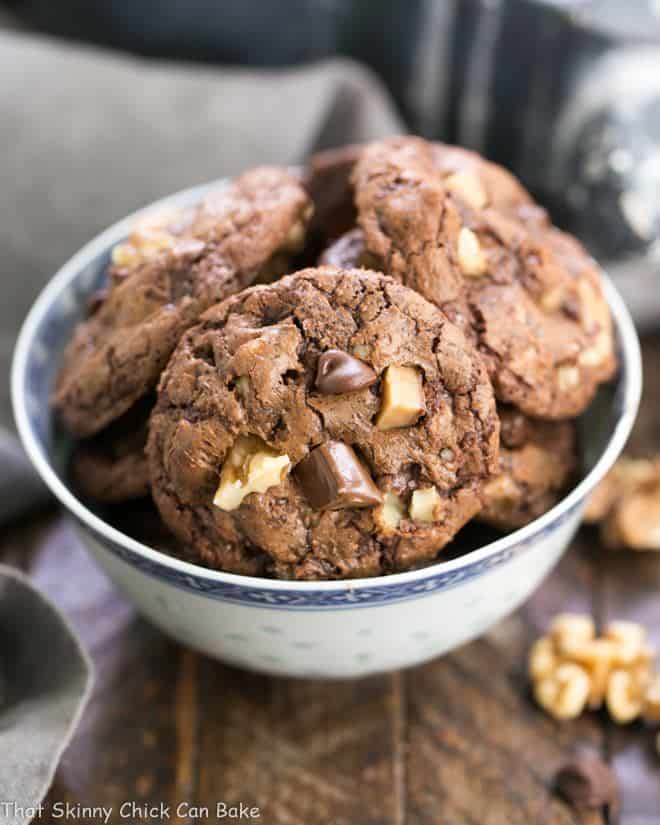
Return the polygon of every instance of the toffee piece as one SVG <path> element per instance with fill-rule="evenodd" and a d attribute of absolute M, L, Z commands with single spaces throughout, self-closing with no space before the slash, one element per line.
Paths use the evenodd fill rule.
<path fill-rule="evenodd" d="M 378 272 L 324 268 L 306 270 L 266 286 L 251 288 L 205 312 L 199 324 L 184 335 L 160 381 L 158 402 L 151 418 L 148 452 L 154 497 L 165 522 L 204 564 L 229 571 L 299 579 L 327 579 L 376 575 L 429 562 L 481 507 L 480 492 L 484 481 L 497 467 L 499 427 L 492 390 L 482 361 L 469 341 L 438 309 L 411 290 Z M 384 415 L 393 426 L 378 426 Z"/>

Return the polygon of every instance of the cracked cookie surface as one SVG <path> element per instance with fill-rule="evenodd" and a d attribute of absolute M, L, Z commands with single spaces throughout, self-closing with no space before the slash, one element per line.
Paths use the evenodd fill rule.
<path fill-rule="evenodd" d="M 441 307 L 449 317 L 473 336 L 486 362 L 498 400 L 515 405 L 530 416 L 552 419 L 570 418 L 583 412 L 600 383 L 611 378 L 616 366 L 610 313 L 602 291 L 598 268 L 578 242 L 551 225 L 544 210 L 540 209 L 509 173 L 467 151 L 413 138 L 397 138 L 365 146 L 352 173 L 359 221 L 365 252 L 379 260 L 381 268 Z"/>
<path fill-rule="evenodd" d="M 128 410 L 136 401 L 155 387 L 161 372 L 182 333 L 196 321 L 202 311 L 259 279 L 266 279 L 284 272 L 290 254 L 300 248 L 311 211 L 311 204 L 300 183 L 285 170 L 272 166 L 253 169 L 205 198 L 199 206 L 189 209 L 160 211 L 138 223 L 128 240 L 114 249 L 107 293 L 102 293 L 90 308 L 91 315 L 79 324 L 65 352 L 52 401 L 64 426 L 77 437 L 91 436 Z"/>
<path fill-rule="evenodd" d="M 203 564 L 232 572 L 295 579 L 325 579 L 370 576 L 411 568 L 429 561 L 480 508 L 482 482 L 497 468 L 499 427 L 492 390 L 482 360 L 462 333 L 437 308 L 412 291 L 380 273 L 323 267 L 303 271 L 266 286 L 252 288 L 205 312 L 199 324 L 184 334 L 160 382 L 158 402 L 151 418 L 148 448 L 153 494 L 165 522 Z"/>

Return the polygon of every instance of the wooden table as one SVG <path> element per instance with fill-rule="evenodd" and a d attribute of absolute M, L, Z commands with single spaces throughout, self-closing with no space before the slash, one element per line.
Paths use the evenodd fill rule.
<path fill-rule="evenodd" d="M 559 724 L 541 713 L 531 701 L 525 670 L 526 650 L 555 612 L 572 609 L 591 612 L 600 623 L 614 617 L 644 620 L 660 649 L 660 555 L 609 552 L 599 548 L 595 533 L 585 529 L 553 573 L 524 609 L 497 625 L 487 636 L 442 659 L 412 670 L 353 682 L 309 682 L 266 678 L 235 670 L 180 648 L 140 619 L 80 548 L 66 519 L 53 511 L 30 525 L 19 526 L 4 535 L 0 557 L 30 570 L 37 583 L 61 605 L 81 634 L 97 665 L 96 690 L 75 738 L 63 758 L 49 800 L 113 807 L 112 823 L 216 821 L 214 817 L 198 818 L 193 810 L 176 809 L 181 802 L 213 809 L 217 801 L 260 807 L 261 817 L 250 821 L 278 825 L 516 825 L 605 823 L 600 813 L 579 815 L 552 794 L 553 772 L 578 743 L 591 743 L 613 764 L 623 788 L 623 825 L 660 824 L 660 757 L 654 752 L 654 734 L 640 724 L 618 729 L 602 714 L 590 714 L 575 722 Z M 660 336 L 645 340 L 646 392 L 642 412 L 630 446 L 636 455 L 660 450 Z M 120 817 L 124 802 L 172 806 L 169 817 Z M 82 816 L 76 823 L 100 823 L 102 819 Z M 43 822 L 63 822 L 50 816 Z"/>

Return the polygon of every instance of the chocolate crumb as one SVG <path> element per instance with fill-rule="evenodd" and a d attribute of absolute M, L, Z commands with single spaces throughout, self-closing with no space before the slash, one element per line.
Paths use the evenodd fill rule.
<path fill-rule="evenodd" d="M 610 825 L 615 822 L 618 815 L 619 805 L 619 793 L 618 782 L 615 775 L 606 763 L 593 753 L 586 751 L 579 753 L 559 770 L 555 779 L 555 787 L 559 795 L 576 808 L 588 808 L 593 809 L 606 808 L 608 813 Z"/>

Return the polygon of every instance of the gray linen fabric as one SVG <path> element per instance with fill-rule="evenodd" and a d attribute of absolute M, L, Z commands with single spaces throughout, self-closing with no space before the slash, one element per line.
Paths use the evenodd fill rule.
<path fill-rule="evenodd" d="M 72 631 L 55 607 L 31 586 L 25 577 L 9 567 L 0 565 L 0 754 L 0 825 L 21 825 L 29 819 L 20 810 L 38 805 L 49 787 L 62 752 L 76 726 L 92 686 L 91 664 Z"/>
<path fill-rule="evenodd" d="M 42 284 L 73 252 L 108 224 L 156 198 L 193 184 L 237 172 L 256 163 L 298 163 L 314 149 L 381 136 L 401 129 L 397 115 L 378 81 L 368 71 L 344 59 L 294 69 L 262 72 L 151 62 L 59 43 L 47 38 L 0 31 L 0 134 L 0 277 L 5 289 L 0 305 L 0 426 L 11 427 L 7 375 L 17 328 Z M 13 483 L 13 475 L 5 473 L 0 484 Z"/>
<path fill-rule="evenodd" d="M 46 492 L 34 476 L 12 433 L 8 380 L 10 358 L 19 325 L 39 289 L 73 252 L 102 228 L 157 197 L 206 180 L 232 174 L 257 163 L 297 163 L 315 149 L 382 136 L 401 129 L 401 122 L 378 82 L 364 68 L 342 59 L 293 70 L 261 72 L 156 63 L 95 51 L 21 33 L 0 31 L 0 272 L 3 289 L 0 308 L 0 498 L 0 524 L 45 498 Z M 9 674 L 9 697 L 0 713 L 0 800 L 14 800 L 24 806 L 37 803 L 45 793 L 89 691 L 90 665 L 56 610 L 10 569 L 0 567 L 0 675 Z M 23 820 L 12 815 L 4 818 L 0 807 L 0 824 L 20 825 Z"/>

